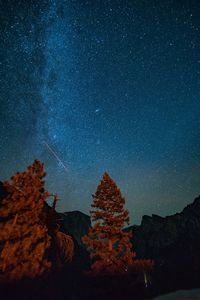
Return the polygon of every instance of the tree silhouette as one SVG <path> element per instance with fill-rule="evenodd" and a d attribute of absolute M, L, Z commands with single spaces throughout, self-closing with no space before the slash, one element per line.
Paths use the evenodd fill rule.
<path fill-rule="evenodd" d="M 25 277 L 29 277 L 33 278 L 42 274 L 50 269 L 51 265 L 46 256 L 48 248 L 50 247 L 51 238 L 48 233 L 48 229 L 40 217 L 41 216 L 45 201 L 48 196 L 48 192 L 45 191 L 43 179 L 45 176 L 43 165 L 40 161 L 35 160 L 33 164 L 27 168 L 26 172 L 18 173 L 12 177 L 10 182 L 5 182 L 4 185 L 9 194 L 1 201 L 0 212 L 0 280 L 16 280 Z"/>
<path fill-rule="evenodd" d="M 126 232 L 122 230 L 125 224 L 129 222 L 129 212 L 124 208 L 125 200 L 122 196 L 120 190 L 107 173 L 105 173 L 102 180 L 98 186 L 95 195 L 93 195 L 93 202 L 92 206 L 94 209 L 91 213 L 91 217 L 94 224 L 89 230 L 88 235 L 84 236 L 82 239 L 89 251 L 93 262 L 92 265 L 92 270 L 96 272 L 115 273 L 121 273 L 126 272 L 133 263 L 133 261 L 135 254 L 132 250 L 132 245 L 130 241 L 131 232 Z"/>

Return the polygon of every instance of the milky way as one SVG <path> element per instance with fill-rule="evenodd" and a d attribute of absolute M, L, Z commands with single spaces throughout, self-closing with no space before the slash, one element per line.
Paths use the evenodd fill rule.
<path fill-rule="evenodd" d="M 132 223 L 139 223 L 142 215 L 155 213 L 163 216 L 177 212 L 199 195 L 200 162 L 200 4 L 196 1 L 157 1 L 95 0 L 85 1 L 77 0 L 5 1 L 1 0 L 0 5 L 1 22 L 0 31 L 1 48 L 0 53 L 0 85 L 1 89 L 0 110 L 0 128 L 1 132 L 0 147 L 1 159 L 0 180 L 6 180 L 18 170 L 22 171 L 36 158 L 43 161 L 48 174 L 46 180 L 47 188 L 52 192 L 57 192 L 60 196 L 59 210 L 79 210 L 89 213 L 91 198 L 104 171 L 108 171 L 120 188 L 126 199 L 127 208 L 130 210 Z"/>

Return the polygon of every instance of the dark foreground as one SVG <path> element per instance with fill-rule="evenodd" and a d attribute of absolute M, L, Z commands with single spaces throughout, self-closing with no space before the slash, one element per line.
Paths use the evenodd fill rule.
<path fill-rule="evenodd" d="M 146 287 L 144 282 L 143 277 L 133 274 L 109 276 L 93 276 L 86 274 L 74 272 L 73 268 L 68 268 L 47 277 L 34 280 L 26 280 L 10 284 L 4 284 L 0 286 L 0 299 L 6 300 L 10 299 L 14 300 L 18 299 L 23 300 L 62 300 L 66 299 L 73 300 L 98 300 L 102 299 L 109 300 L 115 299 L 116 300 L 152 299 L 161 295 L 165 295 L 162 299 L 189 299 L 194 299 L 189 297 L 185 298 L 179 298 L 178 294 L 174 294 L 174 298 L 166 295 L 167 294 L 177 290 L 200 288 L 199 274 L 187 275 L 187 270 L 181 274 L 163 272 L 162 274 L 155 270 L 151 277 L 148 287 Z M 189 296 L 190 292 L 188 290 L 187 295 Z M 200 299 L 200 292 L 199 294 L 199 298 L 193 298 L 196 299 Z"/>

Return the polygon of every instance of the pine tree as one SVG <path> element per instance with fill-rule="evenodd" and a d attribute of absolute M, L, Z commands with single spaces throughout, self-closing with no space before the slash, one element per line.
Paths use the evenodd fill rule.
<path fill-rule="evenodd" d="M 91 213 L 91 217 L 94 224 L 90 229 L 87 235 L 83 237 L 83 241 L 90 252 L 91 259 L 93 260 L 92 269 L 94 272 L 117 273 L 121 273 L 126 272 L 133 263 L 133 261 L 135 254 L 132 250 L 132 245 L 130 241 L 131 233 L 123 231 L 124 225 L 129 222 L 129 212 L 124 208 L 125 200 L 122 196 L 120 190 L 107 173 L 105 173 L 101 182 L 98 186 L 95 195 L 93 195 L 93 202 L 92 206 L 94 209 Z"/>
<path fill-rule="evenodd" d="M 39 161 L 35 160 L 33 164 L 27 168 L 26 172 L 18 173 L 12 177 L 10 182 L 5 182 L 4 186 L 8 192 L 7 197 L 1 201 L 0 212 L 0 280 L 16 280 L 25 277 L 33 278 L 42 274 L 50 269 L 51 265 L 46 256 L 48 250 L 50 246 L 51 238 L 48 233 L 48 229 L 41 219 L 44 203 L 48 195 L 44 188 L 44 183 L 43 179 L 45 175 L 43 164 Z"/>

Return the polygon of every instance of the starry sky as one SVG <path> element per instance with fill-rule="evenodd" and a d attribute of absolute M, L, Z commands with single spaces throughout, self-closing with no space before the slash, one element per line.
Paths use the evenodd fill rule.
<path fill-rule="evenodd" d="M 47 189 L 51 192 L 57 192 L 62 200 L 58 204 L 58 211 L 80 210 L 88 214 L 92 199 L 90 194 L 94 193 L 103 173 L 107 171 L 117 183 L 126 199 L 126 207 L 130 210 L 131 223 L 138 224 L 144 214 L 157 214 L 164 216 L 180 211 L 200 193 L 199 183 L 200 179 L 200 7 L 199 0 L 106 0 L 17 0 L 0 0 L 0 155 L 1 160 L 0 180 L 4 181 L 17 171 L 23 171 L 36 158 L 44 162 L 47 173 L 46 182 Z"/>

